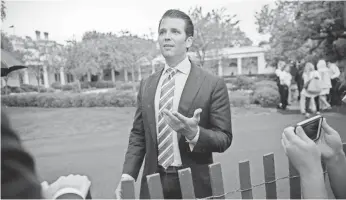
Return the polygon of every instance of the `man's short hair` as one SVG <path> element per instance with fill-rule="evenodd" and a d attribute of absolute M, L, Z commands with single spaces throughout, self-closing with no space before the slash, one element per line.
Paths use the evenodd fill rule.
<path fill-rule="evenodd" d="M 181 19 L 185 21 L 185 28 L 186 38 L 191 37 L 189 36 L 193 37 L 194 33 L 194 26 L 192 21 L 190 17 L 185 13 L 179 10 L 175 9 L 169 9 L 171 10 L 167 10 L 162 17 L 159 23 L 159 28 L 161 23 L 164 18 L 176 18 Z"/>

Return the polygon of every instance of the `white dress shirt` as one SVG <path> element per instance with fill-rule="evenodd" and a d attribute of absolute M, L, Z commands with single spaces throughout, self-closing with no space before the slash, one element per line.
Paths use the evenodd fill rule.
<path fill-rule="evenodd" d="M 175 68 L 177 71 L 174 77 L 175 79 L 175 85 L 173 103 L 172 111 L 178 111 L 179 104 L 183 90 L 185 86 L 186 81 L 190 73 L 191 69 L 191 64 L 187 56 L 182 62 L 178 64 Z M 166 70 L 170 67 L 166 64 L 165 63 L 165 67 L 161 77 L 158 83 L 156 92 L 155 97 L 155 118 L 157 127 L 156 128 L 158 134 L 158 116 L 160 96 L 162 83 L 165 79 L 167 77 Z M 181 166 L 182 164 L 177 134 L 174 130 L 173 133 L 173 142 L 174 160 L 172 166 Z M 192 151 L 199 138 L 199 129 L 196 135 L 192 140 L 186 139 L 189 143 L 189 144 L 191 151 Z"/>
<path fill-rule="evenodd" d="M 283 71 L 279 69 L 278 68 L 275 72 L 278 77 L 279 77 L 280 83 L 281 85 L 285 85 L 289 86 L 291 85 L 292 75 L 289 73 L 285 71 Z"/>

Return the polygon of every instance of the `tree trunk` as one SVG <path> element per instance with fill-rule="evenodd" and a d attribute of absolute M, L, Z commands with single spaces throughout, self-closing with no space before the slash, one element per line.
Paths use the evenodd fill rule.
<path fill-rule="evenodd" d="M 124 78 L 125 82 L 128 82 L 128 75 L 127 68 L 124 68 Z"/>
<path fill-rule="evenodd" d="M 40 93 L 40 76 L 36 77 L 37 81 L 38 93 Z"/>
<path fill-rule="evenodd" d="M 342 2 L 344 3 L 343 18 L 344 22 L 344 29 L 346 29 L 346 1 Z"/>
<path fill-rule="evenodd" d="M 4 78 L 5 82 L 5 95 L 8 95 L 8 86 L 7 88 L 8 84 L 8 77 L 6 77 Z"/>
<path fill-rule="evenodd" d="M 135 70 L 134 65 L 131 65 L 131 75 L 132 81 L 134 84 L 135 80 Z"/>
<path fill-rule="evenodd" d="M 132 81 L 133 91 L 135 92 L 136 91 L 135 82 L 135 68 L 133 64 L 131 67 L 132 77 Z"/>
<path fill-rule="evenodd" d="M 103 69 L 101 69 L 99 77 L 99 81 L 103 81 L 104 80 L 104 76 Z"/>
<path fill-rule="evenodd" d="M 142 80 L 142 76 L 141 65 L 138 65 L 138 80 L 141 81 Z"/>
<path fill-rule="evenodd" d="M 81 90 L 81 84 L 79 79 L 75 80 L 77 81 L 77 84 L 78 92 L 82 91 Z"/>
<path fill-rule="evenodd" d="M 77 84 L 77 89 L 78 91 L 76 92 L 80 92 L 81 90 L 81 85 L 80 81 L 81 77 L 76 75 L 77 74 L 72 75 L 74 76 L 74 80 Z"/>

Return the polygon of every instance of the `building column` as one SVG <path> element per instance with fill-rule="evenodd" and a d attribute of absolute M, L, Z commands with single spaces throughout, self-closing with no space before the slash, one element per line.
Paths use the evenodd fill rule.
<path fill-rule="evenodd" d="M 61 85 L 65 85 L 65 77 L 64 68 L 62 67 L 60 67 L 60 81 Z"/>
<path fill-rule="evenodd" d="M 24 84 L 29 84 L 29 75 L 27 67 L 25 70 L 24 68 L 24 73 L 23 80 Z"/>
<path fill-rule="evenodd" d="M 240 57 L 238 58 L 237 59 L 237 63 L 238 75 L 241 75 L 242 73 L 242 58 Z"/>
<path fill-rule="evenodd" d="M 49 88 L 49 82 L 48 75 L 47 66 L 44 65 L 43 67 L 43 71 L 44 85 L 45 88 Z"/>
<path fill-rule="evenodd" d="M 258 59 L 257 62 L 257 73 L 261 74 L 264 73 L 266 65 L 264 53 L 262 53 L 256 58 Z"/>
<path fill-rule="evenodd" d="M 222 58 L 221 57 L 218 61 L 218 74 L 221 78 L 223 75 L 223 68 L 222 64 L 223 64 Z"/>
<path fill-rule="evenodd" d="M 115 73 L 115 69 L 113 68 L 111 68 L 111 74 L 112 82 L 116 82 Z M 89 78 L 88 76 L 88 80 L 89 82 Z M 89 71 L 89 73 L 90 73 L 90 72 Z"/>
<path fill-rule="evenodd" d="M 87 73 L 87 81 L 90 82 L 91 82 L 91 72 L 89 70 Z"/>

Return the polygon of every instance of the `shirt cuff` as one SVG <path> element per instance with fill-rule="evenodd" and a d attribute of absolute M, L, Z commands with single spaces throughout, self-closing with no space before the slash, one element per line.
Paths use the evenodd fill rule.
<path fill-rule="evenodd" d="M 191 140 L 190 140 L 186 137 L 185 137 L 187 141 L 189 144 L 190 150 L 193 151 L 194 147 L 196 144 L 199 138 L 200 133 L 200 129 L 198 125 L 197 129 L 197 133 L 193 139 Z"/>
<path fill-rule="evenodd" d="M 125 179 L 130 180 L 128 179 L 132 180 L 135 180 L 131 175 L 127 174 L 122 174 L 121 179 Z"/>

